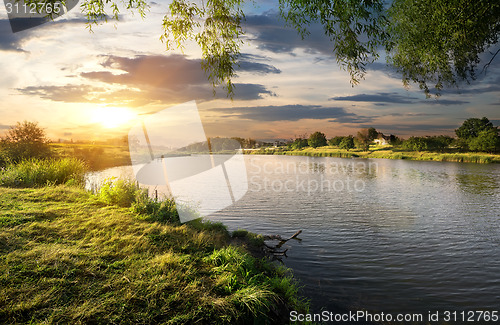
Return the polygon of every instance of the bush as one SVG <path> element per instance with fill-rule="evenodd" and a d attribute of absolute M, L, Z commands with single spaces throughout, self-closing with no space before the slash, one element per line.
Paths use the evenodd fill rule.
<path fill-rule="evenodd" d="M 98 194 L 99 199 L 105 203 L 111 205 L 117 205 L 121 207 L 131 207 L 136 200 L 137 193 L 140 189 L 135 183 L 129 180 L 118 179 L 114 178 L 106 179 L 104 183 L 101 187 Z"/>
<path fill-rule="evenodd" d="M 84 184 L 87 167 L 84 162 L 74 158 L 65 158 L 61 159 L 41 159 L 43 160 L 34 159 L 24 160 L 16 164 L 9 165 L 0 172 L 0 185 L 14 187 L 36 187 L 40 186 L 64 184 L 82 186 Z"/>

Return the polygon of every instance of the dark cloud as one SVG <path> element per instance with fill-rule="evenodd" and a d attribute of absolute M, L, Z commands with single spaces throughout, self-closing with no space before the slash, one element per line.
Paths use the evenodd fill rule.
<path fill-rule="evenodd" d="M 219 108 L 211 110 L 227 114 L 226 117 L 235 117 L 263 122 L 286 121 L 296 121 L 304 119 L 319 119 L 317 120 L 327 119 L 333 122 L 353 123 L 358 122 L 364 122 L 371 118 L 359 116 L 353 113 L 346 112 L 342 107 L 325 107 L 317 105 L 312 105 L 308 106 L 302 105 L 284 105 L 282 106 L 269 106 L 247 107 Z"/>
<path fill-rule="evenodd" d="M 412 117 L 433 116 L 443 116 L 443 114 L 435 113 L 391 113 L 393 114 L 388 114 L 385 116 L 399 116 L 408 117 Z"/>
<path fill-rule="evenodd" d="M 9 129 L 12 127 L 10 125 L 6 125 L 0 124 L 0 129 Z"/>
<path fill-rule="evenodd" d="M 312 23 L 309 27 L 310 34 L 302 39 L 296 30 L 290 27 L 285 27 L 285 23 L 281 17 L 277 14 L 264 14 L 262 15 L 253 15 L 247 16 L 243 26 L 246 31 L 255 37 L 251 39 L 258 43 L 258 48 L 270 51 L 276 53 L 289 53 L 297 48 L 302 48 L 313 53 L 318 53 L 332 55 L 333 47 L 329 39 L 325 34 L 320 24 Z"/>
<path fill-rule="evenodd" d="M 446 134 L 454 131 L 460 124 L 435 125 L 425 124 L 399 124 L 395 123 L 391 124 L 376 124 L 368 124 L 360 126 L 365 128 L 369 127 L 373 127 L 379 130 L 388 130 L 387 133 L 397 134 L 400 133 L 412 134 L 417 130 L 420 132 L 425 132 L 427 131 L 433 134 L 440 134 L 438 133 Z"/>
<path fill-rule="evenodd" d="M 236 69 L 238 71 L 242 71 L 253 72 L 259 74 L 267 74 L 272 73 L 277 74 L 281 73 L 281 70 L 280 70 L 275 67 L 271 65 L 256 62 L 246 61 L 241 61 Z"/>
<path fill-rule="evenodd" d="M 443 99 L 442 97 L 424 100 L 420 100 L 416 97 L 404 96 L 394 92 L 390 93 L 363 94 L 359 94 L 348 96 L 342 96 L 330 98 L 329 100 L 340 101 L 367 102 L 375 103 L 376 106 L 389 106 L 385 103 L 408 104 L 414 104 L 437 105 L 459 105 L 468 103 L 470 102 L 459 100 L 455 100 Z"/>
<path fill-rule="evenodd" d="M 5 19 L 0 19 L 0 51 L 7 51 L 26 52 L 22 48 L 23 37 L 27 37 L 27 33 L 20 33 L 14 34 L 11 29 L 9 21 Z"/>
<path fill-rule="evenodd" d="M 418 103 L 429 105 L 442 105 L 446 106 L 451 105 L 460 105 L 469 103 L 468 101 L 456 100 L 451 100 L 443 99 L 440 97 L 432 99 L 431 98 L 421 101 Z"/>
<path fill-rule="evenodd" d="M 392 92 L 394 93 L 388 93 L 366 94 L 360 94 L 349 96 L 342 96 L 330 98 L 329 100 L 340 101 L 368 102 L 388 103 L 411 104 L 415 103 L 416 97 L 403 96 L 399 94 Z"/>

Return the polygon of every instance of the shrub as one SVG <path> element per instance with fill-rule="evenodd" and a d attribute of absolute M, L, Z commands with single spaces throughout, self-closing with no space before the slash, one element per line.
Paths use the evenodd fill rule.
<path fill-rule="evenodd" d="M 123 207 L 131 207 L 135 201 L 137 193 L 140 189 L 135 183 L 129 180 L 118 179 L 114 178 L 106 179 L 99 191 L 98 196 L 100 200 L 107 204 L 113 205 L 117 205 Z"/>

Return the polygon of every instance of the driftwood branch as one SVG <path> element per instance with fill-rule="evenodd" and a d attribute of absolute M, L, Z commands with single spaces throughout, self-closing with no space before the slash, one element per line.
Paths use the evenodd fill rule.
<path fill-rule="evenodd" d="M 292 239 L 298 240 L 302 240 L 301 239 L 296 237 L 301 234 L 303 230 L 299 230 L 289 238 L 285 239 L 279 235 L 270 235 L 264 236 L 265 241 L 266 240 L 278 240 L 280 241 L 277 245 L 273 246 L 271 246 L 264 242 L 264 246 L 267 250 L 268 254 L 272 255 L 273 259 L 276 259 L 280 261 L 282 256 L 288 257 L 285 253 L 289 250 L 287 249 L 283 250 L 285 251 L 279 251 L 279 250 L 283 244 Z"/>

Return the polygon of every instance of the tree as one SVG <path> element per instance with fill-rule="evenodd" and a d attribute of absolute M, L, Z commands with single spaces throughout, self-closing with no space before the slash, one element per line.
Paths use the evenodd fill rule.
<path fill-rule="evenodd" d="M 364 78 L 367 64 L 372 63 L 380 57 L 379 49 L 383 49 L 388 62 L 401 73 L 403 84 L 406 88 L 412 82 L 417 83 L 429 96 L 432 85 L 438 93 L 444 86 L 452 86 L 464 80 L 469 81 L 475 79 L 478 65 L 485 52 L 498 42 L 500 31 L 500 3 L 495 0 L 418 0 L 394 0 L 389 3 L 383 0 L 279 0 L 280 13 L 287 23 L 296 28 L 301 37 L 307 37 L 309 24 L 319 23 L 332 43 L 332 51 L 339 65 L 349 72 L 351 82 L 354 86 Z M 246 4 L 244 0 L 228 0 L 193 2 L 186 0 L 173 0 L 170 5 L 170 14 L 164 15 L 161 39 L 166 45 L 167 49 L 182 48 L 187 41 L 195 41 L 202 51 L 202 65 L 214 86 L 223 85 L 231 96 L 233 92 L 232 81 L 245 34 L 241 24 L 245 17 L 243 9 Z M 119 10 L 116 0 L 82 0 L 81 8 L 86 15 L 90 26 L 108 18 L 118 19 Z M 148 8 L 145 0 L 130 0 L 126 2 L 127 9 L 138 11 L 143 17 Z M 500 51 L 500 49 L 486 58 L 485 70 Z M 107 13 L 105 4 L 110 4 L 111 13 Z"/>
<path fill-rule="evenodd" d="M 458 138 L 468 140 L 477 137 L 481 131 L 485 130 L 489 130 L 496 129 L 490 121 L 485 116 L 481 119 L 477 118 L 470 118 L 463 122 L 462 126 L 455 130 L 455 132 Z"/>
<path fill-rule="evenodd" d="M 44 158 L 51 155 L 51 150 L 49 145 L 49 141 L 46 137 L 45 131 L 35 122 L 24 121 L 23 123 L 19 122 L 8 130 L 5 136 L 0 139 L 2 155 L 9 160 L 13 162 L 18 162 L 24 159 L 33 158 Z"/>
<path fill-rule="evenodd" d="M 427 143 L 428 149 L 431 150 L 443 151 L 445 149 L 453 142 L 453 138 L 449 136 L 444 135 L 441 135 L 437 136 L 429 136 L 425 139 Z"/>
<path fill-rule="evenodd" d="M 369 146 L 373 139 L 371 139 L 371 135 L 373 135 L 373 131 L 370 131 L 370 129 L 361 129 L 357 134 L 356 138 L 355 139 L 354 138 L 356 147 L 357 147 L 365 151 L 369 150 Z M 375 131 L 377 135 L 379 133 Z M 372 128 L 370 128 L 374 130 L 376 129 Z"/>
<path fill-rule="evenodd" d="M 470 139 L 469 144 L 469 149 L 473 151 L 492 152 L 496 151 L 500 149 L 500 138 L 497 130 L 493 129 L 484 130 L 480 131 L 477 137 Z"/>
<path fill-rule="evenodd" d="M 327 144 L 327 142 L 326 137 L 324 133 L 318 131 L 311 134 L 308 140 L 308 145 L 314 148 L 315 148 L 328 145 Z"/>
<path fill-rule="evenodd" d="M 342 136 L 336 136 L 328 140 L 328 145 L 333 146 L 339 146 L 340 143 L 344 137 Z"/>
<path fill-rule="evenodd" d="M 371 127 L 369 128 L 368 129 L 368 137 L 370 141 L 372 141 L 378 138 L 379 134 L 380 134 L 375 128 Z"/>
<path fill-rule="evenodd" d="M 428 150 L 428 144 L 426 140 L 426 138 L 420 137 L 410 137 L 410 138 L 404 141 L 402 145 L 405 150 L 414 151 L 424 151 Z"/>
<path fill-rule="evenodd" d="M 389 139 L 389 144 L 393 146 L 397 146 L 402 144 L 403 141 L 398 137 L 392 134 L 390 134 Z"/>
<path fill-rule="evenodd" d="M 288 146 L 293 150 L 299 150 L 303 148 L 308 146 L 308 140 L 300 137 L 296 139 Z"/>
<path fill-rule="evenodd" d="M 353 136 L 350 135 L 343 138 L 339 145 L 340 150 L 341 149 L 345 149 L 348 150 L 354 148 L 354 140 Z"/>

